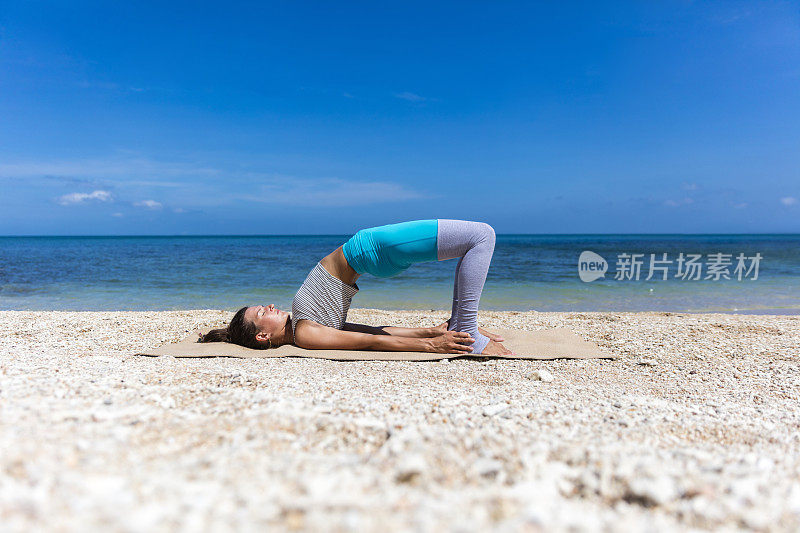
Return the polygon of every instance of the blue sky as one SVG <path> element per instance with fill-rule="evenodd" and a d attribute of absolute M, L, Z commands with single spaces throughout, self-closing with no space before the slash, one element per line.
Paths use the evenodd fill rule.
<path fill-rule="evenodd" d="M 383 2 L 227 2 L 199 9 L 195 3 L 27 2 L 5 2 L 0 18 L 0 234 L 220 234 L 350 233 L 360 228 L 419 218 L 457 218 L 490 222 L 499 233 L 613 233 L 800 232 L 800 6 L 791 2 L 633 2 L 629 3 Z"/>

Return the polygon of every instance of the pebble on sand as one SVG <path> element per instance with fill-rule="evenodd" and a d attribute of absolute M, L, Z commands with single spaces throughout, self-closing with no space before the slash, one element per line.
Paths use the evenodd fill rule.
<path fill-rule="evenodd" d="M 552 374 L 546 370 L 540 369 L 541 370 L 536 370 L 531 373 L 529 377 L 532 380 L 537 381 L 548 382 L 546 383 L 552 382 L 554 378 Z"/>

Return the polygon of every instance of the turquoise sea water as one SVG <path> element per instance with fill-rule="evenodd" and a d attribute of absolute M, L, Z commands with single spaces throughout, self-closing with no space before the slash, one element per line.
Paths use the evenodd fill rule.
<path fill-rule="evenodd" d="M 686 311 L 800 313 L 800 235 L 499 235 L 481 303 L 482 310 L 586 311 Z M 317 262 L 348 239 L 350 235 L 300 236 L 86 237 L 0 237 L 0 310 L 113 310 L 234 309 L 248 304 L 270 303 L 289 311 L 294 293 Z M 456 259 L 447 261 L 416 264 L 395 278 L 360 277 L 352 307 L 395 309 L 450 309 Z M 584 283 L 578 275 L 578 257 L 587 249 L 606 259 L 609 268 L 604 278 Z M 643 254 L 640 276 L 616 279 L 621 254 Z M 679 254 L 699 254 L 700 279 L 683 279 L 677 276 Z M 730 254 L 729 279 L 707 279 L 713 254 Z M 740 281 L 736 279 L 736 258 L 741 253 L 746 259 L 760 254 L 757 280 L 753 270 Z M 666 252 L 667 281 L 659 270 L 647 281 L 651 253 L 661 260 Z"/>

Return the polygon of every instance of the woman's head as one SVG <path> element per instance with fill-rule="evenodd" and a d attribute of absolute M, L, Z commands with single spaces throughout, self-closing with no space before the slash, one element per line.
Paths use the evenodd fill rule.
<path fill-rule="evenodd" d="M 227 327 L 213 330 L 201 338 L 200 342 L 214 342 L 225 341 L 256 349 L 265 349 L 279 346 L 285 342 L 285 330 L 290 316 L 288 312 L 280 311 L 271 304 L 267 306 L 256 306 L 244 307 L 238 310 Z"/>

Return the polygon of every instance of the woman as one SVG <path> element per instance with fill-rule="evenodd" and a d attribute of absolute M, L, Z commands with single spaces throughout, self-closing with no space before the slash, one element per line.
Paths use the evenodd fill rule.
<path fill-rule="evenodd" d="M 201 342 L 225 341 L 260 349 L 292 344 L 308 349 L 332 349 L 398 351 L 412 351 L 461 354 L 508 355 L 513 354 L 500 343 L 504 338 L 477 327 L 477 312 L 481 294 L 494 250 L 496 232 L 486 223 L 446 219 L 412 221 L 360 230 L 343 245 L 321 260 L 309 274 L 294 297 L 291 314 L 277 309 L 273 305 L 244 307 L 237 312 L 226 328 L 213 330 L 201 338 Z M 460 257 L 456 270 L 451 316 L 449 320 L 434 328 L 374 327 L 345 321 L 353 297 L 359 290 L 356 281 L 364 272 L 379 277 L 392 277 L 418 262 L 447 260 Z"/>

